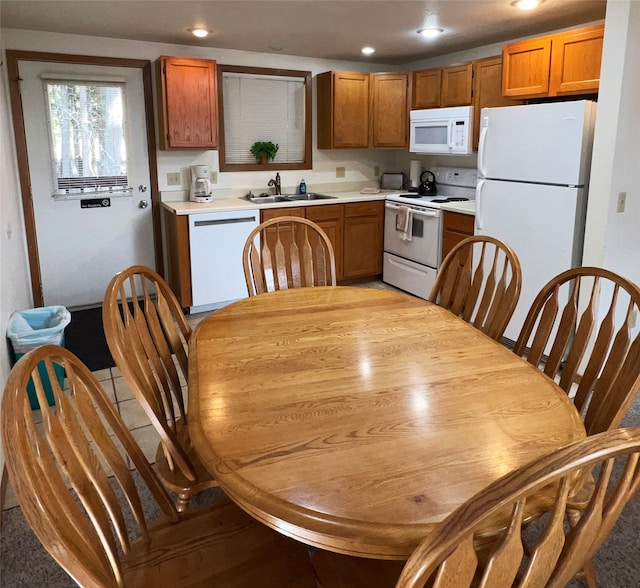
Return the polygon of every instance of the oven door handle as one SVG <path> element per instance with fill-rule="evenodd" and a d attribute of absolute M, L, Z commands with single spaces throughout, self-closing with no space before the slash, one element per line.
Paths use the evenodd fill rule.
<path fill-rule="evenodd" d="M 421 209 L 410 207 L 413 216 L 420 216 L 425 217 L 436 218 L 440 215 L 438 210 Z M 392 210 L 397 212 L 401 205 L 390 204 L 388 203 L 384 205 L 386 209 Z"/>

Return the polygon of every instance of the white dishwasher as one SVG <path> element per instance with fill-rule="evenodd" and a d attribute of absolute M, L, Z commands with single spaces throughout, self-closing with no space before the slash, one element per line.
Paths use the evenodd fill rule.
<path fill-rule="evenodd" d="M 235 300 L 247 297 L 248 295 L 243 269 L 242 254 L 245 243 L 250 233 L 259 223 L 260 214 L 258 208 L 238 211 L 223 211 L 189 215 L 189 234 L 191 269 L 192 303 L 199 310 L 218 308 Z"/>

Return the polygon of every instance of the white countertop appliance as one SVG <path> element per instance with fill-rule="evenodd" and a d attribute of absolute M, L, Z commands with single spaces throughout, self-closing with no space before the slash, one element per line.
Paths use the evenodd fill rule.
<path fill-rule="evenodd" d="M 467 168 L 432 167 L 431 170 L 435 176 L 439 193 L 435 196 L 421 196 L 416 193 L 395 193 L 387 196 L 385 204 L 383 270 L 383 281 L 396 287 L 423 298 L 428 298 L 441 261 L 442 221 L 441 205 L 446 202 L 471 200 L 475 199 L 476 170 Z"/>
<path fill-rule="evenodd" d="M 510 245 L 520 260 L 522 271 L 522 288 L 518 305 L 503 337 L 515 342 L 535 295 L 550 279 L 565 270 L 581 265 L 586 211 L 587 192 L 596 109 L 595 102 L 582 100 L 484 109 L 481 113 L 481 128 L 478 155 L 478 181 L 476 199 L 476 233 L 495 237 Z"/>
<path fill-rule="evenodd" d="M 410 112 L 410 130 L 409 151 L 413 153 L 430 154 L 464 155 L 472 153 L 472 144 L 473 106 L 461 106 L 435 109 L 415 110 Z"/>
<path fill-rule="evenodd" d="M 210 167 L 207 165 L 194 165 L 190 167 L 191 178 L 190 193 L 190 199 L 192 202 L 203 203 L 210 203 L 212 199 L 210 177 Z"/>

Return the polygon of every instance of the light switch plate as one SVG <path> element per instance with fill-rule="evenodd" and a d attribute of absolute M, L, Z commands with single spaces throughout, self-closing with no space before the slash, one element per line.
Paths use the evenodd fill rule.
<path fill-rule="evenodd" d="M 616 209 L 618 213 L 624 212 L 626 204 L 626 192 L 619 192 L 618 194 L 617 205 Z"/>
<path fill-rule="evenodd" d="M 166 178 L 167 176 L 167 185 L 172 186 L 179 186 L 181 182 L 180 179 L 180 174 L 181 173 L 178 172 L 174 173 L 167 173 Z"/>
<path fill-rule="evenodd" d="M 345 167 L 336 167 L 336 178 L 344 178 L 345 176 Z"/>

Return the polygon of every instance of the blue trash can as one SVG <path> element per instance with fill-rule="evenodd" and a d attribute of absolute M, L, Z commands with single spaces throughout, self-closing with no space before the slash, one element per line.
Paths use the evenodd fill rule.
<path fill-rule="evenodd" d="M 64 346 L 64 330 L 71 320 L 70 312 L 63 306 L 48 306 L 15 312 L 10 317 L 7 329 L 7 335 L 10 339 L 13 352 L 12 365 L 30 350 L 49 344 Z M 44 363 L 40 362 L 38 369 L 49 405 L 54 405 L 55 401 Z M 28 386 L 28 392 L 31 408 L 36 409 L 40 408 L 33 381 L 31 380 Z M 60 386 L 64 385 L 65 369 L 55 364 L 54 369 L 56 377 Z"/>

